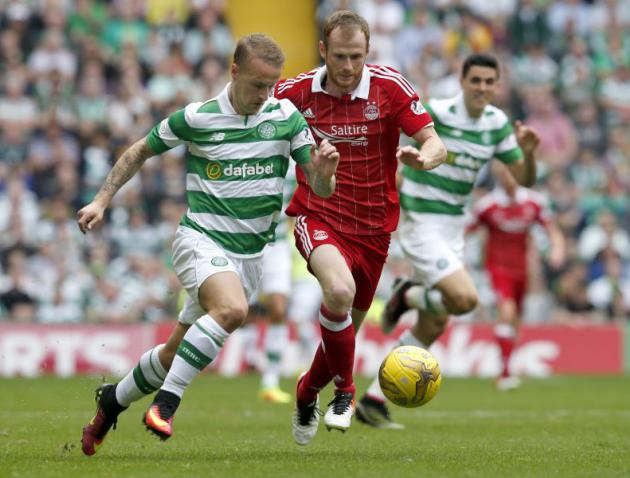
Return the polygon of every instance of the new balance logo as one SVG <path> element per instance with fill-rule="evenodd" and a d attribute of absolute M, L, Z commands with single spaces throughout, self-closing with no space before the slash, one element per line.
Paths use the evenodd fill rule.
<path fill-rule="evenodd" d="M 344 378 L 337 374 L 333 378 L 334 383 L 338 384 L 344 382 Z"/>
<path fill-rule="evenodd" d="M 302 113 L 303 117 L 305 118 L 314 119 L 315 117 L 315 115 L 310 107 L 303 112 Z"/>

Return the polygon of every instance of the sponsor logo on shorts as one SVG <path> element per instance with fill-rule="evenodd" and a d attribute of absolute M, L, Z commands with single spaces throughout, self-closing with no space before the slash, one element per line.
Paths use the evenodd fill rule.
<path fill-rule="evenodd" d="M 223 267 L 227 265 L 228 263 L 227 259 L 224 257 L 218 256 L 211 259 L 211 264 L 217 267 Z"/>
<path fill-rule="evenodd" d="M 444 258 L 440 258 L 439 260 L 438 258 L 437 265 L 438 269 L 443 270 L 447 268 L 449 264 L 449 262 L 448 260 Z"/>
<path fill-rule="evenodd" d="M 326 239 L 329 237 L 326 231 L 319 230 L 315 230 L 313 235 L 313 239 L 316 240 L 321 241 Z"/>

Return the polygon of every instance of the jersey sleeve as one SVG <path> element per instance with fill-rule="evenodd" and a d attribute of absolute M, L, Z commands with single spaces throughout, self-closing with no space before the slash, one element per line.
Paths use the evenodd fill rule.
<path fill-rule="evenodd" d="M 481 226 L 488 226 L 488 213 L 494 204 L 492 192 L 490 192 L 478 200 L 471 209 L 470 213 L 470 217 L 466 226 L 466 230 L 469 232 Z"/>
<path fill-rule="evenodd" d="M 203 103 L 191 103 L 184 108 L 173 113 L 170 116 L 154 126 L 147 136 L 147 142 L 150 148 L 157 154 L 164 152 L 188 141 L 191 139 L 193 131 L 191 123 L 194 121 L 193 117 L 197 110 Z"/>
<path fill-rule="evenodd" d="M 297 100 L 296 95 L 298 88 L 294 87 L 294 79 L 290 78 L 291 79 L 283 79 L 277 82 L 274 88 L 273 92 L 273 96 L 279 100 L 282 99 L 288 99 L 297 106 L 296 101 Z"/>
<path fill-rule="evenodd" d="M 394 114 L 396 124 L 407 136 L 411 137 L 421 129 L 432 124 L 433 120 L 423 105 L 418 95 L 406 79 L 397 71 L 390 68 L 386 68 L 387 72 L 394 80 L 391 88 L 392 110 Z"/>
<path fill-rule="evenodd" d="M 310 150 L 312 145 L 316 145 L 309 127 L 304 118 L 296 109 L 291 115 L 289 119 L 291 126 L 292 136 L 290 142 L 290 151 L 292 156 L 296 163 L 303 164 L 310 161 Z"/>
<path fill-rule="evenodd" d="M 495 155 L 496 158 L 505 164 L 510 164 L 517 161 L 523 157 L 523 153 L 517 142 L 513 128 L 509 121 L 506 121 L 505 125 L 497 131 L 493 132 L 495 144 L 496 144 Z"/>

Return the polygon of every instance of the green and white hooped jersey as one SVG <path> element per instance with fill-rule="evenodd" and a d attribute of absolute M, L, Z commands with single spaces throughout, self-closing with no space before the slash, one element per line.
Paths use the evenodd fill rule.
<path fill-rule="evenodd" d="M 186 164 L 187 168 L 186 183 L 188 209 L 180 223 L 207 235 L 228 252 L 243 257 L 253 257 L 261 254 L 265 244 L 273 242 L 283 203 L 283 187 L 291 156 L 299 165 L 310 161 L 310 147 L 314 142 L 306 121 L 290 101 L 269 98 L 256 115 L 244 116 L 237 114 L 229 101 L 229 83 L 218 96 L 205 102 L 192 103 L 163 120 L 152 129 L 147 138 L 149 146 L 158 154 L 183 143 L 187 143 Z"/>
<path fill-rule="evenodd" d="M 507 164 L 518 160 L 524 155 L 517 143 L 512 126 L 504 112 L 496 107 L 489 105 L 478 119 L 469 117 L 463 101 L 463 93 L 454 98 L 442 100 L 430 100 L 425 107 L 433 118 L 435 129 L 445 145 L 448 153 L 445 163 L 430 171 L 415 170 L 407 166 L 403 167 L 403 180 L 400 190 L 401 209 L 413 213 L 441 214 L 455 216 L 463 214 L 465 204 L 473 188 L 479 170 L 493 157 Z"/>

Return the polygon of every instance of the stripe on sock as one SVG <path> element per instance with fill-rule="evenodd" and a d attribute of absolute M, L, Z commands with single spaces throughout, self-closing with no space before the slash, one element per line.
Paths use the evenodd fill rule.
<path fill-rule="evenodd" d="M 184 360 L 189 364 L 199 370 L 203 370 L 208 364 L 212 362 L 212 358 L 211 358 L 204 354 L 196 347 L 186 340 L 182 340 L 177 350 L 176 355 L 180 357 Z"/>

